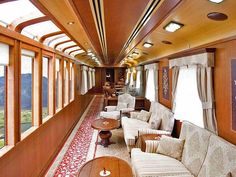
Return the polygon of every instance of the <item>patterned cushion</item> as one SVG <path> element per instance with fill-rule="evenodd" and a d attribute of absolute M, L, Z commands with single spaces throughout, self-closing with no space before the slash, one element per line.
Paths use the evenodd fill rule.
<path fill-rule="evenodd" d="M 208 150 L 206 157 L 206 158 L 200 171 L 198 177 L 218 177 L 225 176 L 228 174 L 227 173 L 231 172 L 232 176 L 235 177 L 236 175 L 236 146 L 233 145 L 219 137 L 213 134 L 210 138 Z"/>
<path fill-rule="evenodd" d="M 181 177 L 179 176 L 186 177 L 194 177 L 184 166 L 181 162 L 173 158 L 159 154 L 147 153 L 143 152 L 139 149 L 138 148 L 134 148 L 131 152 L 131 161 L 133 166 L 133 170 L 136 176 L 139 177 L 155 177 L 170 176 Z"/>
<path fill-rule="evenodd" d="M 137 115 L 137 119 L 147 122 L 149 119 L 151 115 L 151 113 L 147 111 L 143 110 L 141 110 L 141 112 Z"/>
<path fill-rule="evenodd" d="M 159 145 L 157 149 L 157 153 L 158 153 L 169 156 L 170 157 L 172 157 L 178 160 L 181 160 L 182 152 L 183 150 L 184 140 L 179 139 L 170 137 L 163 135 L 160 140 Z"/>
<path fill-rule="evenodd" d="M 157 129 L 155 130 L 159 129 L 162 119 L 155 119 L 157 120 L 152 120 L 150 123 L 152 129 Z"/>
<path fill-rule="evenodd" d="M 185 166 L 193 175 L 197 176 L 199 172 L 205 158 L 207 151 L 209 140 L 211 133 L 206 130 L 186 121 L 184 121 L 182 125 L 180 137 L 180 139 L 185 139 L 184 149 L 182 155 L 182 162 Z"/>

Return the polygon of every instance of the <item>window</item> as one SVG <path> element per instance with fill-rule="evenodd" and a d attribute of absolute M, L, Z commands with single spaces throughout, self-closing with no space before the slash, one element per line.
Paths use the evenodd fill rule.
<path fill-rule="evenodd" d="M 6 111 L 5 113 L 6 107 L 6 74 L 7 66 L 9 63 L 9 46 L 3 43 L 0 43 L 0 147 L 1 149 L 4 145 L 5 147 L 6 125 Z"/>
<path fill-rule="evenodd" d="M 151 101 L 155 101 L 155 89 L 154 74 L 154 70 L 152 69 L 147 70 L 148 74 L 147 75 L 146 90 L 146 92 L 145 97 Z"/>
<path fill-rule="evenodd" d="M 56 96 L 55 94 L 56 109 L 56 111 L 59 107 L 59 81 L 60 67 L 60 59 L 56 59 L 56 66 L 55 81 L 56 82 L 55 84 Z"/>
<path fill-rule="evenodd" d="M 71 102 L 74 98 L 74 64 L 72 63 L 70 63 L 70 100 Z"/>
<path fill-rule="evenodd" d="M 47 117 L 49 113 L 48 112 L 48 89 L 49 91 L 48 84 L 48 71 L 49 59 L 45 57 L 43 57 L 42 68 L 42 116 L 43 118 Z"/>
<path fill-rule="evenodd" d="M 4 66 L 0 66 L 0 148 L 2 148 L 5 144 L 5 115 L 6 93 L 6 83 L 5 72 L 6 67 Z"/>
<path fill-rule="evenodd" d="M 69 90 L 69 85 L 68 80 L 69 82 L 69 77 L 68 66 L 67 68 L 68 61 L 64 60 L 64 105 L 67 105 L 68 104 Z"/>
<path fill-rule="evenodd" d="M 201 127 L 203 127 L 203 115 L 201 102 L 199 97 L 197 88 L 196 71 L 196 67 L 184 67 L 180 69 L 179 74 L 176 91 L 176 99 L 175 103 L 176 103 L 175 113 L 174 117 L 177 119 L 186 120 L 191 122 Z"/>
<path fill-rule="evenodd" d="M 32 90 L 33 82 L 32 78 L 33 70 L 33 60 L 35 55 L 34 52 L 29 51 L 25 50 L 22 50 L 21 61 L 21 131 L 22 133 L 29 129 L 32 125 Z"/>

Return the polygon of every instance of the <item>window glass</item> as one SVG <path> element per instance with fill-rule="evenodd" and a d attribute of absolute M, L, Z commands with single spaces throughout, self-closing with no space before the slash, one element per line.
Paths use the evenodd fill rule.
<path fill-rule="evenodd" d="M 49 59 L 45 57 L 43 57 L 43 61 L 42 68 L 43 68 L 42 73 L 43 71 L 42 76 L 42 117 L 44 118 L 48 116 L 48 71 Z"/>
<path fill-rule="evenodd" d="M 70 38 L 64 34 L 62 35 L 60 35 L 56 37 L 51 37 L 53 38 L 49 41 L 48 42 L 48 46 L 54 48 L 56 44 L 57 44 L 64 41 L 71 39 Z"/>
<path fill-rule="evenodd" d="M 22 53 L 21 60 L 21 131 L 22 133 L 29 129 L 32 125 L 32 84 L 33 86 L 32 77 L 33 59 L 34 57 L 29 55 L 23 54 Z"/>
<path fill-rule="evenodd" d="M 0 4 L 0 11 L 1 13 L 0 18 L 1 24 L 6 24 L 3 26 L 6 26 L 12 23 L 14 20 L 19 19 L 23 17 L 28 16 L 33 14 L 38 17 L 41 16 L 45 16 L 28 0 L 19 0 L 17 1 L 11 1 L 4 3 Z"/>
<path fill-rule="evenodd" d="M 28 37 L 32 38 L 36 40 L 38 40 L 44 35 L 55 32 L 60 31 L 60 30 L 53 22 L 49 21 L 45 21 L 43 22 L 38 23 L 28 26 L 27 26 L 22 30 L 21 34 L 22 34 Z"/>
<path fill-rule="evenodd" d="M 74 66 L 73 68 L 74 64 L 72 63 L 70 63 L 70 100 L 73 100 L 74 98 Z"/>
<path fill-rule="evenodd" d="M 154 76 L 154 71 L 155 70 L 152 69 L 148 70 L 148 74 L 146 86 L 146 95 L 145 93 L 146 98 L 150 100 L 151 101 L 155 101 L 155 91 Z"/>
<path fill-rule="evenodd" d="M 197 88 L 196 71 L 196 67 L 190 67 L 186 68 L 186 67 L 180 69 L 177 85 L 176 96 L 176 106 L 175 113 L 174 117 L 177 119 L 190 121 L 191 122 L 201 127 L 203 127 L 203 115 L 201 102 L 199 97 Z"/>
<path fill-rule="evenodd" d="M 84 50 L 77 50 L 79 51 L 75 51 L 70 54 L 70 55 L 74 57 L 75 56 L 77 55 L 85 52 Z"/>
<path fill-rule="evenodd" d="M 70 52 L 75 50 L 79 50 L 81 48 L 78 46 L 74 47 L 72 47 L 68 49 L 65 50 L 65 53 L 69 54 Z"/>
<path fill-rule="evenodd" d="M 56 69 L 55 78 L 56 76 L 55 80 L 56 84 L 55 85 L 56 97 L 55 95 L 56 101 L 56 111 L 59 107 L 59 97 L 58 99 L 59 95 L 59 79 L 60 65 L 60 59 L 56 59 Z"/>
<path fill-rule="evenodd" d="M 56 47 L 56 49 L 61 51 L 62 50 L 67 47 L 74 45 L 76 45 L 76 43 L 72 41 L 68 42 L 61 44 Z"/>
<path fill-rule="evenodd" d="M 5 112 L 6 96 L 6 89 L 5 91 L 6 86 L 5 69 L 6 66 L 0 66 L 0 148 L 2 148 L 5 144 Z"/>
<path fill-rule="evenodd" d="M 68 70 L 67 65 L 68 61 L 64 60 L 64 105 L 68 104 L 68 98 L 69 94 L 68 91 L 69 93 L 68 86 L 68 76 L 69 78 L 68 74 Z"/>

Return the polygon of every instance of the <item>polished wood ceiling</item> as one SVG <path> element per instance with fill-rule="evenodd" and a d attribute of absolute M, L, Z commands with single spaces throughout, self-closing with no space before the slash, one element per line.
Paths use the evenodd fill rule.
<path fill-rule="evenodd" d="M 233 8 L 236 7 L 236 1 L 232 0 L 225 0 L 223 3 L 217 4 L 212 3 L 207 0 L 116 0 L 57 0 L 53 1 L 43 0 L 30 0 L 47 10 L 52 17 L 64 28 L 69 35 L 79 43 L 81 47 L 87 51 L 91 50 L 99 59 L 103 66 L 119 66 L 121 61 L 128 66 L 132 66 L 156 60 L 174 53 L 197 47 L 212 42 L 236 35 L 236 13 Z M 173 33 L 168 32 L 163 29 L 166 24 L 171 21 L 176 21 L 184 24 L 184 27 Z M 229 16 L 226 21 L 213 21 L 207 18 L 207 14 L 211 12 L 222 12 Z M 155 45 L 148 49 L 143 47 L 143 42 L 150 42 Z M 81 60 L 85 61 L 90 57 L 84 54 L 76 56 Z M 135 51 L 139 54 L 131 59 L 126 58 Z M 165 44 L 161 41 L 169 41 L 173 44 Z M 146 15 L 149 15 L 144 24 L 142 23 Z M 74 25 L 67 25 L 73 20 Z"/>

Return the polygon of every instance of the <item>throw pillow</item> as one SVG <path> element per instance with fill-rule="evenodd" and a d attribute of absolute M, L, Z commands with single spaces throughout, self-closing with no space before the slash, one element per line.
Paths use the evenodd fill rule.
<path fill-rule="evenodd" d="M 163 135 L 160 140 L 159 145 L 157 150 L 157 154 L 158 153 L 174 158 L 178 160 L 181 160 L 182 153 L 184 144 L 184 140 L 179 139 L 170 137 Z"/>
<path fill-rule="evenodd" d="M 152 120 L 150 123 L 151 130 L 152 129 L 157 129 L 155 130 L 159 129 L 159 128 L 161 124 L 162 119 L 155 119 L 157 120 Z"/>
<path fill-rule="evenodd" d="M 127 108 L 128 104 L 127 103 L 119 102 L 118 103 L 116 109 L 118 111 L 120 111 L 122 109 Z"/>
<path fill-rule="evenodd" d="M 146 110 L 141 110 L 141 112 L 137 115 L 137 119 L 147 122 L 149 119 L 151 115 L 151 112 L 145 111 Z"/>

